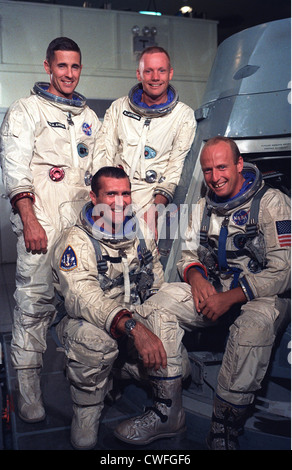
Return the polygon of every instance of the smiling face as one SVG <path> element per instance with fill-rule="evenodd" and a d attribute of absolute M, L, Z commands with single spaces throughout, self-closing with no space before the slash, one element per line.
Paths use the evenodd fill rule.
<path fill-rule="evenodd" d="M 243 160 L 241 156 L 239 156 L 237 164 L 231 148 L 229 144 L 221 141 L 219 143 L 209 146 L 203 149 L 200 157 L 202 170 L 204 175 L 205 181 L 207 185 L 217 196 L 225 199 L 229 199 L 235 196 L 240 190 L 244 182 L 244 178 L 241 172 L 243 168 Z"/>
<path fill-rule="evenodd" d="M 80 61 L 80 54 L 75 51 L 65 51 L 59 50 L 55 51 L 53 59 L 50 63 L 46 60 L 44 62 L 45 71 L 50 75 L 50 85 L 47 91 L 57 96 L 69 99 L 72 99 L 73 93 L 78 84 L 82 68 Z"/>
<path fill-rule="evenodd" d="M 131 192 L 130 183 L 128 178 L 118 178 L 102 176 L 100 177 L 98 195 L 91 191 L 90 194 L 91 199 L 95 207 L 93 211 L 93 219 L 98 221 L 102 216 L 102 220 L 105 230 L 110 233 L 115 233 L 117 230 L 123 223 L 127 214 L 127 208 L 131 203 Z M 95 214 L 102 214 L 100 215 L 94 215 Z"/>
<path fill-rule="evenodd" d="M 167 100 L 167 93 L 169 82 L 173 76 L 173 70 L 170 66 L 169 60 L 165 53 L 158 52 L 156 53 L 145 53 L 141 59 L 139 66 L 136 73 L 138 80 L 142 83 L 143 91 L 142 100 L 148 105 L 165 103 Z"/>

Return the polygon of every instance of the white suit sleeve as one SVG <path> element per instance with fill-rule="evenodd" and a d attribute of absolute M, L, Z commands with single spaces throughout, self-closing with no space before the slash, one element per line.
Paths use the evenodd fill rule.
<path fill-rule="evenodd" d="M 36 125 L 35 121 L 38 113 L 37 108 L 33 117 L 26 109 L 22 102 L 18 101 L 11 106 L 4 119 L 1 129 L 1 163 L 3 175 L 3 181 L 7 195 L 11 200 L 16 195 L 23 192 L 27 192 L 34 193 L 34 186 L 32 174 L 30 167 L 34 148 L 35 130 Z"/>
<path fill-rule="evenodd" d="M 175 190 L 179 182 L 185 159 L 192 145 L 194 138 L 197 124 L 194 115 L 194 111 L 186 105 L 186 109 L 183 115 L 181 121 L 174 139 L 173 146 L 170 154 L 167 168 L 164 174 L 164 181 L 158 184 L 154 190 L 154 194 L 163 194 L 168 198 L 170 203 L 173 198 Z"/>
<path fill-rule="evenodd" d="M 264 235 L 266 255 L 266 264 L 265 269 L 257 273 L 250 272 L 241 278 L 240 283 L 246 295 L 250 299 L 281 294 L 290 288 L 291 272 L 291 222 L 290 209 L 291 211 L 290 199 L 284 194 L 277 190 L 269 190 L 262 199 L 259 214 L 259 222 L 260 230 Z"/>
<path fill-rule="evenodd" d="M 185 281 L 187 281 L 187 272 L 191 267 L 195 267 L 203 274 L 207 274 L 206 268 L 202 265 L 200 261 L 197 253 L 197 249 L 199 245 L 200 227 L 202 215 L 205 203 L 204 199 L 201 199 L 198 204 L 192 204 L 192 212 L 189 221 L 188 227 L 182 241 L 182 254 L 180 259 L 177 264 L 178 271 L 181 277 Z"/>

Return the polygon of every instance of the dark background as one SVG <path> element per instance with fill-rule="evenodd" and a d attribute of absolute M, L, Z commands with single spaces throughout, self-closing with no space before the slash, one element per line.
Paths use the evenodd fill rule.
<path fill-rule="evenodd" d="M 255 25 L 271 21 L 291 17 L 291 5 L 290 0 L 191 0 L 187 2 L 193 9 L 191 16 L 194 18 L 204 18 L 218 21 L 218 44 L 231 35 L 242 30 Z M 36 3 L 67 5 L 82 7 L 85 2 L 87 7 L 96 8 L 110 8 L 114 10 L 137 12 L 141 10 L 152 10 L 160 12 L 164 15 L 174 16 L 179 14 L 179 10 L 183 3 L 181 0 L 43 0 Z"/>

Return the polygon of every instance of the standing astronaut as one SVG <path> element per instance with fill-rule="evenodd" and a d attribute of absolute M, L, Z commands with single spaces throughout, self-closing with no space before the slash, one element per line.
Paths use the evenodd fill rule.
<path fill-rule="evenodd" d="M 51 254 L 53 245 L 63 228 L 73 223 L 80 207 L 89 199 L 90 177 L 99 166 L 98 160 L 94 161 L 96 135 L 101 125 L 96 115 L 86 104 L 86 99 L 75 91 L 81 72 L 81 53 L 77 44 L 69 38 L 61 37 L 55 39 L 49 44 L 44 65 L 45 70 L 50 77 L 50 83 L 37 82 L 34 86 L 30 96 L 19 100 L 12 104 L 5 116 L 1 129 L 1 162 L 4 185 L 12 206 L 11 222 L 17 237 L 17 256 L 16 283 L 13 336 L 11 348 L 13 365 L 17 370 L 17 377 L 19 385 L 18 404 L 18 411 L 21 418 L 29 423 L 45 419 L 45 410 L 42 402 L 40 384 L 40 375 L 42 364 L 42 356 L 46 348 L 46 337 L 47 329 L 55 314 L 54 297 L 51 267 Z"/>
<path fill-rule="evenodd" d="M 201 154 L 201 165 L 208 191 L 205 198 L 200 200 L 192 214 L 181 259 L 178 264 L 179 273 L 185 282 L 163 284 L 158 293 L 136 308 L 136 312 L 146 319 L 151 318 L 154 312 L 160 315 L 161 334 L 165 331 L 173 332 L 165 342 L 161 336 L 167 355 L 167 368 L 155 372 L 162 378 L 183 377 L 183 359 L 184 347 L 181 341 L 185 328 L 212 326 L 234 307 L 238 306 L 238 313 L 231 324 L 221 367 L 219 373 L 210 432 L 207 439 L 208 447 L 215 450 L 227 449 L 234 450 L 238 448 L 238 430 L 243 424 L 256 392 L 260 387 L 268 367 L 277 330 L 290 318 L 290 300 L 283 295 L 290 287 L 291 226 L 290 211 L 290 199 L 278 190 L 266 187 L 260 173 L 254 165 L 244 163 L 236 145 L 230 138 L 216 137 L 206 143 Z M 115 431 L 116 436 L 128 443 L 139 444 L 147 442 L 154 431 L 154 420 L 147 419 L 147 414 L 121 423 Z"/>
<path fill-rule="evenodd" d="M 161 47 L 154 46 L 145 49 L 141 55 L 136 73 L 139 83 L 130 90 L 129 95 L 115 100 L 106 112 L 98 145 L 98 150 L 106 160 L 108 165 L 121 166 L 129 176 L 131 183 L 133 204 L 143 212 L 152 204 L 161 204 L 166 205 L 171 202 L 177 185 L 179 181 L 185 158 L 192 144 L 196 128 L 196 123 L 193 110 L 185 104 L 179 101 L 177 92 L 169 83 L 173 76 L 173 71 L 168 53 Z"/>

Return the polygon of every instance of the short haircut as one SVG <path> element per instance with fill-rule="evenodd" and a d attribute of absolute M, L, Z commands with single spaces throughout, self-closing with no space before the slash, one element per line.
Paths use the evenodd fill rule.
<path fill-rule="evenodd" d="M 65 37 L 59 37 L 52 40 L 47 49 L 46 54 L 46 59 L 50 65 L 52 61 L 53 61 L 55 52 L 60 50 L 63 51 L 74 51 L 79 53 L 80 57 L 80 65 L 82 60 L 81 53 L 81 51 L 79 47 L 76 42 L 69 38 Z"/>
<path fill-rule="evenodd" d="M 139 57 L 139 66 L 141 62 L 141 61 L 145 54 L 163 53 L 167 56 L 169 63 L 170 68 L 171 66 L 171 64 L 170 57 L 167 51 L 163 48 L 159 46 L 151 46 L 149 47 L 144 49 L 141 53 Z"/>
<path fill-rule="evenodd" d="M 215 145 L 221 142 L 224 142 L 230 146 L 234 160 L 234 163 L 237 164 L 240 156 L 240 152 L 238 147 L 236 143 L 231 139 L 227 137 L 221 136 L 216 136 L 214 137 L 209 139 L 206 143 L 203 148 L 203 150 L 208 147 Z"/>
<path fill-rule="evenodd" d="M 100 178 L 103 177 L 109 177 L 119 179 L 123 179 L 125 178 L 129 180 L 129 178 L 125 171 L 122 168 L 118 167 L 106 166 L 101 168 L 94 174 L 94 175 L 91 182 L 91 188 L 92 190 L 95 194 L 97 197 L 101 186 L 100 183 Z"/>

